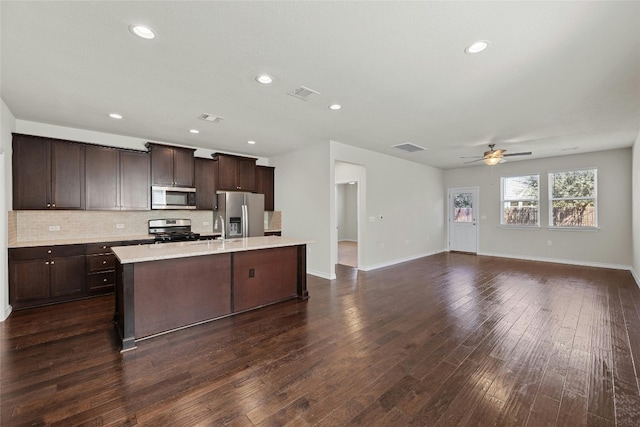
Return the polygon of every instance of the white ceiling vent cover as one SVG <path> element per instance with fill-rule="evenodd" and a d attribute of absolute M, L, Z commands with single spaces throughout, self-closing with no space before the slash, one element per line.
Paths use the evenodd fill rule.
<path fill-rule="evenodd" d="M 320 93 L 307 87 L 301 86 L 300 87 L 291 92 L 288 92 L 288 95 L 301 99 L 305 101 L 313 94 L 320 95 Z"/>
<path fill-rule="evenodd" d="M 214 123 L 220 123 L 224 118 L 219 116 L 213 115 L 214 114 L 202 113 L 198 118 L 198 119 Z"/>
<path fill-rule="evenodd" d="M 392 148 L 396 148 L 405 151 L 413 153 L 414 152 L 422 151 L 427 150 L 424 148 L 419 146 L 412 143 L 406 142 L 408 143 L 396 144 L 398 145 L 393 145 Z"/>

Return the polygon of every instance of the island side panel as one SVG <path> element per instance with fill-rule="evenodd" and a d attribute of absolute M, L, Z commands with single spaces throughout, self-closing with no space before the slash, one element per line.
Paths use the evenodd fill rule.
<path fill-rule="evenodd" d="M 223 316 L 231 313 L 231 276 L 230 272 L 231 254 L 220 254 L 135 263 L 135 282 L 134 293 L 135 315 L 135 335 L 137 339 Z"/>
<path fill-rule="evenodd" d="M 306 256 L 307 252 L 306 245 L 298 245 L 297 248 L 297 260 L 298 264 L 297 271 L 297 294 L 299 298 L 304 299 L 308 299 L 309 297 L 307 289 Z"/>
<path fill-rule="evenodd" d="M 116 267 L 116 277 L 115 296 L 116 304 L 115 308 L 114 319 L 121 341 L 121 351 L 131 350 L 136 348 L 135 341 L 134 310 L 134 295 L 133 291 L 134 273 L 134 268 L 133 264 L 122 264 L 117 260 Z"/>
<path fill-rule="evenodd" d="M 290 298 L 297 297 L 297 250 L 295 246 L 275 248 L 234 253 L 233 293 L 234 303 L 234 312 L 242 311 Z"/>

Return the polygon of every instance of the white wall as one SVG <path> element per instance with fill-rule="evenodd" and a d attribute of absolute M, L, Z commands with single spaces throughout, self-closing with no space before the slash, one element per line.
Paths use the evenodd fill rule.
<path fill-rule="evenodd" d="M 632 265 L 631 209 L 631 178 L 632 174 L 631 149 L 622 149 L 541 159 L 508 162 L 495 167 L 481 166 L 448 170 L 444 172 L 445 189 L 455 187 L 476 186 L 480 188 L 480 211 L 478 252 L 482 254 L 620 268 L 628 268 Z M 598 167 L 598 231 L 561 231 L 548 229 L 548 171 L 583 168 Z M 540 174 L 540 203 L 541 227 L 536 229 L 509 229 L 500 227 L 500 179 L 501 175 L 536 174 Z M 548 245 L 549 239 L 553 245 Z"/>
<path fill-rule="evenodd" d="M 321 143 L 271 158 L 271 165 L 275 167 L 275 205 L 283 212 L 282 227 L 282 235 L 286 237 L 294 237 L 312 239 L 314 243 L 307 245 L 307 273 L 326 278 L 335 278 L 330 261 L 330 237 L 331 233 L 329 219 L 332 215 L 333 204 L 331 200 L 334 192 L 329 190 L 333 185 L 333 180 L 330 174 L 329 159 L 329 143 Z"/>
<path fill-rule="evenodd" d="M 443 177 L 442 170 L 401 159 L 331 141 L 331 165 L 337 162 L 345 162 L 363 166 L 366 171 L 366 178 L 360 181 L 360 226 L 359 269 L 369 270 L 440 252 L 446 249 L 445 236 Z M 332 259 L 336 261 L 337 237 L 334 232 L 330 246 Z M 340 175 L 339 166 L 335 165 L 335 179 L 351 179 Z M 335 229 L 335 218 L 332 217 L 331 229 Z M 332 194 L 336 186 L 331 186 Z"/>
<path fill-rule="evenodd" d="M 338 241 L 357 241 L 358 236 L 357 205 L 357 184 L 345 184 L 336 184 L 336 210 L 338 233 Z"/>
<path fill-rule="evenodd" d="M 632 270 L 637 284 L 640 286 L 640 134 L 639 134 L 634 144 L 632 152 L 632 190 L 633 194 L 632 199 L 632 219 L 633 253 Z"/>
<path fill-rule="evenodd" d="M 4 191 L 3 197 L 0 197 L 0 321 L 4 321 L 12 311 L 9 305 L 8 278 L 8 260 L 7 211 L 12 209 L 12 190 L 11 167 L 12 151 L 11 147 L 12 133 L 15 128 L 15 118 L 2 99 L 0 101 L 0 186 Z"/>

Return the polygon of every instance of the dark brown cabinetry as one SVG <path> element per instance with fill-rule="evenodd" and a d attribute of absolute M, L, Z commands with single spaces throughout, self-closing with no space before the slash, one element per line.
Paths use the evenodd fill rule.
<path fill-rule="evenodd" d="M 234 286 L 233 293 L 234 311 L 241 311 L 275 302 L 296 296 L 297 292 L 297 274 L 298 270 L 297 259 L 297 247 L 287 247 L 239 252 L 234 254 L 233 282 Z"/>
<path fill-rule="evenodd" d="M 216 202 L 216 181 L 218 164 L 214 160 L 199 158 L 195 158 L 195 182 L 194 180 L 196 191 L 196 209 L 212 210 Z"/>
<path fill-rule="evenodd" d="M 150 206 L 149 202 L 150 196 L 150 180 L 149 176 L 150 166 L 149 157 L 147 153 L 100 146 L 86 146 L 86 209 L 91 210 L 148 210 Z"/>
<path fill-rule="evenodd" d="M 123 242 L 110 242 L 106 243 L 86 244 L 86 275 L 87 291 L 88 295 L 98 295 L 113 292 L 115 284 L 115 256 L 110 248 L 113 246 L 120 246 Z"/>
<path fill-rule="evenodd" d="M 265 211 L 274 211 L 274 167 L 264 166 L 256 166 L 256 193 L 264 194 L 265 207 L 264 208 Z"/>
<path fill-rule="evenodd" d="M 196 149 L 169 146 L 152 143 L 148 143 L 145 145 L 149 148 L 151 157 L 151 177 L 152 185 L 161 186 L 194 187 L 194 158 L 193 154 Z"/>
<path fill-rule="evenodd" d="M 15 309 L 75 299 L 85 295 L 85 256 L 84 245 L 63 245 L 59 246 L 21 248 L 9 248 L 9 282 L 10 302 Z"/>
<path fill-rule="evenodd" d="M 13 133 L 13 206 L 15 210 L 40 209 L 85 209 L 85 145 L 62 140 L 18 134 Z"/>
<path fill-rule="evenodd" d="M 219 153 L 215 153 L 211 156 L 218 164 L 217 189 L 225 191 L 241 191 L 254 192 L 256 188 L 256 159 Z"/>

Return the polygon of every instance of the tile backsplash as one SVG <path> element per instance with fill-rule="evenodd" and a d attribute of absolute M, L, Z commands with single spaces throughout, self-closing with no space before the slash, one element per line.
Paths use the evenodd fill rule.
<path fill-rule="evenodd" d="M 184 210 L 180 211 L 99 211 L 44 210 L 40 211 L 10 211 L 8 217 L 8 235 L 9 245 L 19 242 L 60 240 L 94 238 L 99 241 L 131 236 L 142 236 L 148 234 L 148 220 L 162 218 L 184 218 L 191 219 L 192 225 L 192 231 L 199 233 L 211 233 L 213 229 L 213 216 L 211 211 Z M 265 212 L 265 226 L 269 229 L 281 229 L 281 212 Z"/>

